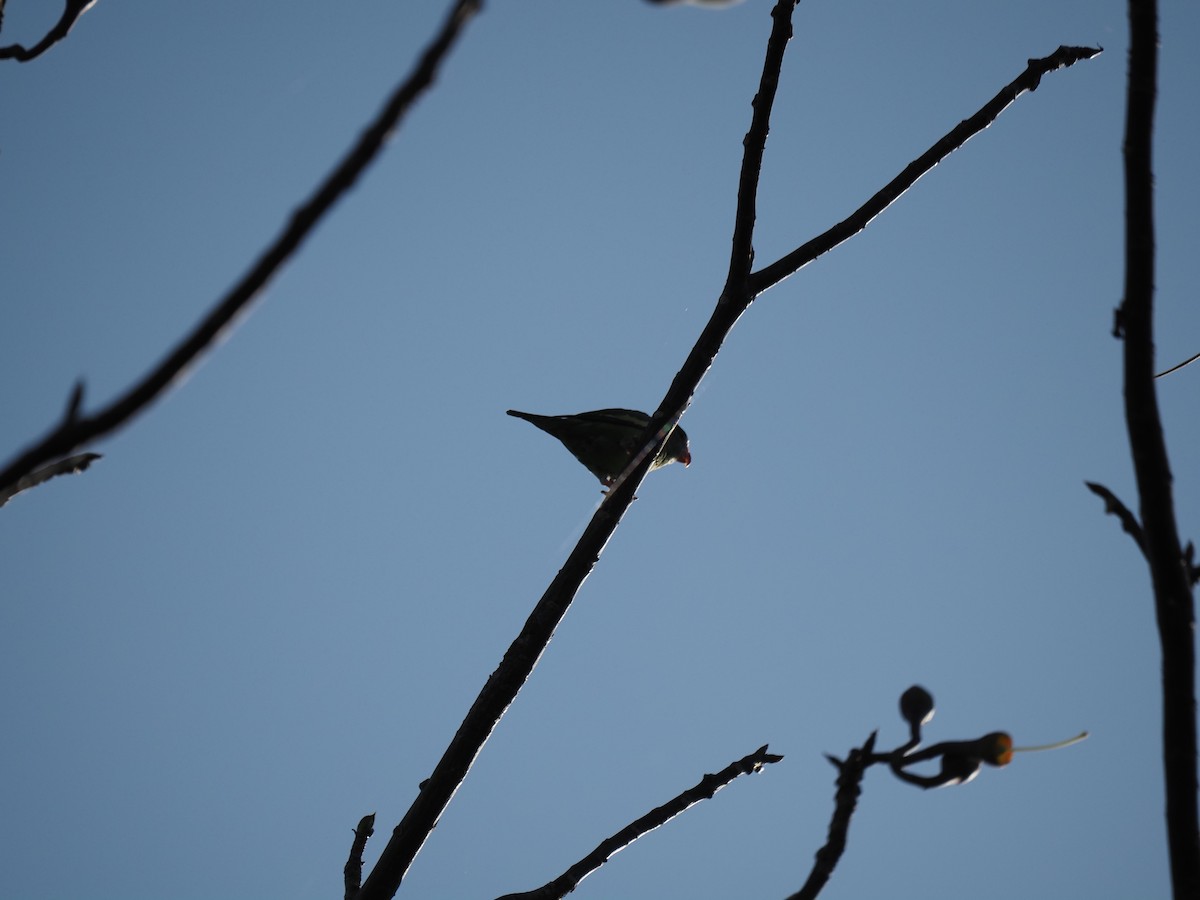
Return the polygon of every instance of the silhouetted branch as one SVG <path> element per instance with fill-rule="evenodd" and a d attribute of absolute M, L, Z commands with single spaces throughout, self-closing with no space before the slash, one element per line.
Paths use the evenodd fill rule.
<path fill-rule="evenodd" d="M 324 216 L 353 185 L 380 152 L 388 138 L 417 98 L 431 85 L 439 67 L 468 21 L 478 10 L 483 0 L 457 0 L 439 33 L 427 48 L 409 76 L 398 86 L 377 116 L 341 161 L 303 206 L 294 212 L 289 223 L 232 290 L 209 313 L 200 324 L 145 377 L 108 406 L 91 416 L 75 416 L 65 421 L 5 466 L 0 473 L 0 491 L 41 466 L 117 429 L 139 414 L 215 343 L 301 245 Z"/>
<path fill-rule="evenodd" d="M 759 88 L 752 102 L 753 113 L 750 128 L 743 141 L 744 153 L 739 179 L 730 263 L 726 285 L 729 294 L 734 294 L 748 305 L 746 281 L 752 269 L 754 256 L 753 233 L 756 220 L 757 193 L 765 147 L 769 132 L 770 116 L 778 86 L 786 46 L 793 34 L 791 14 L 798 1 L 791 4 L 779 3 L 772 11 L 774 26 L 768 46 Z"/>
<path fill-rule="evenodd" d="M 541 597 L 521 631 L 481 691 L 425 785 L 397 828 L 360 893 L 359 900 L 384 900 L 393 896 L 415 857 L 500 718 L 504 715 L 546 648 L 556 628 L 628 508 L 658 449 L 689 405 L 690 400 L 733 326 L 758 294 L 785 275 L 775 267 L 768 271 L 779 273 L 751 275 L 756 197 L 770 116 L 786 47 L 792 33 L 791 17 L 799 0 L 777 0 L 750 126 L 744 141 L 729 272 L 715 310 L 653 415 L 641 439 L 644 451 L 614 483 L 564 564 Z M 1040 74 L 1096 54 L 1099 50 L 1062 48 L 1052 58 L 1033 62 L 991 118 L 1020 93 L 1036 88 Z M 959 136 L 956 130 L 936 148 L 941 158 L 975 131 Z M 847 230 L 828 246 L 850 237 L 854 230 Z"/>
<path fill-rule="evenodd" d="M 1094 482 L 1084 481 L 1090 491 L 1104 499 L 1106 513 L 1115 515 L 1121 521 L 1123 530 L 1132 536 L 1143 555 L 1147 554 L 1145 535 L 1143 530 L 1136 518 L 1122 502 L 1106 487 Z"/>
<path fill-rule="evenodd" d="M 1200 359 L 1200 352 L 1185 360 L 1163 371 L 1156 374 L 1154 378 L 1160 378 L 1182 369 L 1195 362 Z"/>
<path fill-rule="evenodd" d="M 865 769 L 876 764 L 887 765 L 895 776 L 905 782 L 924 789 L 939 788 L 966 784 L 976 777 L 984 765 L 1003 767 L 1011 762 L 1015 753 L 1052 750 L 1070 746 L 1088 738 L 1086 731 L 1068 739 L 1037 746 L 1014 747 L 1011 735 L 1002 731 L 991 732 L 977 739 L 940 742 L 923 750 L 917 749 L 922 739 L 922 728 L 933 719 L 935 709 L 932 695 L 920 685 L 913 685 L 900 698 L 900 712 L 911 728 L 909 740 L 892 750 L 880 753 L 874 752 L 877 732 L 873 732 L 862 747 L 852 750 L 845 761 L 827 754 L 826 758 L 838 769 L 837 791 L 826 843 L 817 853 L 813 868 L 802 889 L 786 900 L 814 900 L 825 886 L 845 849 L 850 820 L 855 810 Z M 940 771 L 927 775 L 908 771 L 912 765 L 935 760 L 940 763 Z"/>
<path fill-rule="evenodd" d="M 691 398 L 736 322 L 751 304 L 759 292 L 752 287 L 750 273 L 754 262 L 753 233 L 756 217 L 757 194 L 772 110 L 787 45 L 793 35 L 792 15 L 800 0 L 778 0 L 771 13 L 773 25 L 766 49 L 759 87 L 753 99 L 751 124 L 743 140 L 743 157 L 739 172 L 737 204 L 731 242 L 730 263 L 725 284 L 711 317 L 652 417 L 642 440 L 649 445 L 664 427 L 677 423 L 690 404 Z"/>
<path fill-rule="evenodd" d="M 376 816 L 372 813 L 362 817 L 355 831 L 355 838 L 346 864 L 344 868 L 344 894 L 345 900 L 352 900 L 360 889 L 363 866 L 362 858 L 367 842 L 374 832 L 373 824 Z"/>
<path fill-rule="evenodd" d="M 791 36 L 790 13 L 796 2 L 781 0 L 771 14 L 776 17 L 758 93 L 755 98 L 753 123 L 745 138 L 729 276 L 717 307 L 651 421 L 646 434 L 647 443 L 666 423 L 678 422 L 732 327 L 756 297 L 857 233 L 934 166 L 997 118 L 1003 110 L 1024 92 L 1036 90 L 1043 75 L 1100 54 L 1101 48 L 1061 47 L 1045 59 L 1028 60 L 1027 69 L 972 116 L 957 125 L 849 217 L 763 269 L 750 273 L 753 260 L 752 237 L 756 195 L 771 106 L 787 39 Z M 788 19 L 785 24 L 778 16 L 786 6 Z"/>
<path fill-rule="evenodd" d="M 1039 59 L 1030 59 L 1026 69 L 977 112 L 956 126 L 846 219 L 751 276 L 750 283 L 755 295 L 761 294 L 866 227 L 871 221 L 946 157 L 988 126 L 1013 102 L 1024 92 L 1036 90 L 1045 74 L 1095 56 L 1102 52 L 1101 48 L 1060 46 L 1052 55 Z"/>
<path fill-rule="evenodd" d="M 838 770 L 837 786 L 834 811 L 830 822 L 826 843 L 817 851 L 813 867 L 805 883 L 799 891 L 789 896 L 788 900 L 812 900 L 817 897 L 831 876 L 845 849 L 850 821 L 856 808 L 865 769 L 871 764 L 877 733 L 873 732 L 861 748 L 852 749 L 844 762 L 830 755 L 826 757 Z"/>
<path fill-rule="evenodd" d="M 1154 110 L 1157 88 L 1157 3 L 1153 0 L 1129 0 L 1130 44 L 1126 124 L 1124 143 L 1126 264 L 1123 299 L 1118 315 L 1118 329 L 1124 340 L 1124 390 L 1125 412 L 1138 491 L 1146 555 L 1150 567 L 1162 655 L 1163 711 L 1163 741 L 1168 847 L 1175 900 L 1200 898 L 1200 821 L 1197 804 L 1197 744 L 1195 678 L 1195 620 L 1191 567 L 1180 544 L 1173 506 L 1172 479 L 1154 383 L 1153 305 L 1155 262 L 1152 159 Z"/>
<path fill-rule="evenodd" d="M 650 449 L 611 487 L 580 538 L 475 700 L 434 770 L 393 834 L 362 888 L 358 900 L 390 900 L 424 842 L 493 730 L 528 678 L 582 584 L 591 571 L 628 508 L 657 451 Z M 736 288 L 736 303 L 719 302 L 716 311 L 644 432 L 641 443 L 648 448 L 659 448 L 686 405 L 727 333 L 750 302 L 743 287 Z M 779 0 L 772 12 L 774 21 L 754 110 L 754 125 L 747 136 L 741 184 L 754 188 L 772 102 L 786 43 L 791 33 L 791 15 L 797 0 Z M 746 217 L 741 211 L 734 233 L 746 233 Z"/>
<path fill-rule="evenodd" d="M 92 453 L 84 453 L 69 457 L 36 470 L 32 473 L 20 479 L 16 483 L 0 489 L 0 507 L 2 507 L 14 496 L 59 475 L 79 473 L 85 471 L 93 461 L 102 458 L 100 454 Z"/>
<path fill-rule="evenodd" d="M 65 7 L 60 19 L 39 43 L 29 50 L 18 44 L 0 47 L 0 59 L 13 58 L 20 62 L 27 62 L 39 56 L 52 46 L 65 38 L 78 19 L 95 4 L 96 0 L 66 0 Z M 4 5 L 0 4 L 0 15 Z"/>
<path fill-rule="evenodd" d="M 602 842 L 590 853 L 557 878 L 541 887 L 530 891 L 505 895 L 497 900 L 558 900 L 574 890 L 582 880 L 597 869 L 616 853 L 693 805 L 712 796 L 738 776 L 758 772 L 766 765 L 783 760 L 782 756 L 768 753 L 766 744 L 753 753 L 731 764 L 716 774 L 706 774 L 698 784 L 678 795 L 667 803 L 651 811 Z"/>

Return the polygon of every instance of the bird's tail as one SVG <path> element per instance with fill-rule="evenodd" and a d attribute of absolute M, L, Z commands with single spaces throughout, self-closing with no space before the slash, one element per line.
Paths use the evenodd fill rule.
<path fill-rule="evenodd" d="M 536 424 L 537 420 L 546 418 L 547 417 L 511 409 L 506 411 L 507 415 L 523 419 Z"/>

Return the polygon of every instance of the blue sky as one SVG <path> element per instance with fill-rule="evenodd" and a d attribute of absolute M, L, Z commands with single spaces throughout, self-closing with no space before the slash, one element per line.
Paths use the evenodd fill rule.
<path fill-rule="evenodd" d="M 1127 26 L 1121 2 L 800 4 L 763 166 L 756 249 L 765 264 L 840 219 L 1025 67 L 1061 44 L 1103 45 L 1104 55 L 1048 78 L 854 239 L 760 298 L 735 329 L 685 417 L 694 463 L 652 474 L 535 672 L 421 854 L 401 891 L 427 898 L 490 897 L 543 884 L 627 822 L 766 742 L 785 762 L 735 784 L 611 860 L 576 897 L 783 897 L 802 883 L 829 821 L 834 776 L 822 753 L 843 754 L 879 727 L 882 747 L 905 739 L 895 700 L 914 681 L 938 698 L 930 740 L 969 738 L 1001 728 L 1032 744 L 1091 730 L 1085 744 L 990 771 L 966 788 L 924 793 L 871 770 L 842 864 L 824 897 L 1164 896 L 1167 889 L 1158 717 L 1158 652 L 1147 573 L 1132 543 L 1082 483 L 1096 479 L 1136 504 L 1121 412 L 1120 345 L 1108 334 L 1122 285 L 1120 161 Z M 490 2 L 384 155 L 220 348 L 149 412 L 98 447 L 101 463 L 12 500 L 0 513 L 5 602 L 0 605 L 0 896 L 55 898 L 340 897 L 342 866 L 359 816 L 379 815 L 369 864 L 600 500 L 598 485 L 563 449 L 504 409 L 559 413 L 611 406 L 654 408 L 707 318 L 725 275 L 740 151 L 770 23 L 767 0 L 717 12 L 625 2 Z M 54 422 L 79 376 L 93 405 L 107 400 L 152 364 L 238 277 L 403 76 L 444 13 L 443 3 L 100 3 L 43 59 L 0 69 L 0 259 L 5 285 L 0 390 L 6 459 Z M 1165 5 L 1158 138 L 1158 354 L 1164 368 L 1200 350 L 1195 265 L 1199 11 Z M 1183 536 L 1196 537 L 1200 434 L 1195 367 L 1160 382 Z M 56 5 L 9 2 L 1 42 L 33 43 L 54 20 Z"/>

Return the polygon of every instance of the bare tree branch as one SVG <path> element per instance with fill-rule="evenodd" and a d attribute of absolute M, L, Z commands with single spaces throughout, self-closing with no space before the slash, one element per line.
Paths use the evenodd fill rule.
<path fill-rule="evenodd" d="M 93 461 L 102 458 L 100 454 L 92 453 L 84 453 L 69 457 L 41 468 L 20 479 L 16 483 L 0 489 L 0 507 L 2 507 L 14 496 L 60 475 L 80 473 L 86 470 Z"/>
<path fill-rule="evenodd" d="M 782 756 L 768 753 L 765 744 L 753 753 L 731 764 L 716 774 L 708 774 L 695 786 L 681 793 L 667 803 L 649 812 L 602 842 L 590 853 L 557 878 L 543 886 L 530 891 L 505 895 L 497 900 L 558 900 L 574 890 L 584 878 L 596 870 L 615 854 L 700 801 L 712 798 L 716 792 L 741 775 L 760 772 L 764 765 L 782 761 Z"/>
<path fill-rule="evenodd" d="M 812 900 L 817 897 L 831 876 L 845 849 L 850 821 L 856 807 L 865 770 L 872 762 L 877 732 L 873 732 L 861 748 L 852 749 L 844 762 L 832 756 L 826 756 L 838 771 L 837 786 L 834 811 L 829 825 L 827 841 L 817 852 L 813 867 L 805 883 L 799 891 L 789 896 L 788 900 Z"/>
<path fill-rule="evenodd" d="M 772 10 L 773 28 L 768 41 L 759 87 L 753 99 L 751 124 L 743 140 L 743 158 L 739 174 L 737 202 L 731 245 L 730 264 L 725 284 L 713 313 L 648 425 L 643 439 L 648 445 L 668 425 L 677 423 L 690 404 L 691 398 L 716 357 L 726 337 L 760 291 L 753 287 L 751 272 L 754 258 L 753 233 L 756 217 L 757 193 L 772 109 L 787 44 L 793 35 L 792 15 L 800 0 L 778 0 Z"/>
<path fill-rule="evenodd" d="M 551 639 L 556 628 L 632 502 L 656 452 L 650 451 L 613 485 L 555 578 L 550 583 L 496 670 L 491 674 L 420 793 L 397 827 L 361 890 L 358 900 L 388 900 L 395 894 L 405 874 L 494 728 L 510 706 Z M 669 423 L 678 419 L 729 330 L 750 302 L 744 287 L 728 288 L 709 323 L 650 422 L 642 440 L 646 446 L 660 447 L 670 430 Z M 755 188 L 770 109 L 786 43 L 791 36 L 791 14 L 798 0 L 779 0 L 772 12 L 774 20 L 743 163 L 740 196 Z M 741 210 L 734 233 L 745 233 L 746 221 Z"/>
<path fill-rule="evenodd" d="M 242 278 L 196 327 L 154 369 L 112 403 L 92 416 L 75 416 L 64 421 L 33 446 L 8 463 L 0 473 L 0 491 L 16 482 L 38 467 L 114 431 L 141 412 L 217 341 L 297 250 L 329 210 L 352 187 L 366 168 L 377 158 L 386 141 L 419 96 L 430 87 L 441 64 L 461 32 L 480 7 L 483 0 L 456 0 L 443 26 L 408 77 L 394 91 L 373 122 L 303 206 L 294 212 L 288 225 Z"/>
<path fill-rule="evenodd" d="M 1121 522 L 1124 531 L 1131 535 L 1144 555 L 1147 553 L 1145 535 L 1140 524 L 1130 510 L 1106 487 L 1097 483 L 1085 481 L 1085 485 L 1095 494 L 1105 500 L 1105 512 L 1116 516 Z"/>
<path fill-rule="evenodd" d="M 1043 75 L 1098 55 L 1103 49 L 1095 48 L 1060 46 L 1052 55 L 1039 59 L 1030 59 L 1026 69 L 972 116 L 962 121 L 846 219 L 751 276 L 751 285 L 756 295 L 766 291 L 861 230 L 941 161 L 987 127 L 1024 92 L 1036 90 Z"/>
<path fill-rule="evenodd" d="M 65 38 L 78 19 L 94 5 L 97 0 L 66 0 L 64 10 L 59 20 L 39 43 L 29 50 L 18 44 L 0 47 L 0 59 L 12 58 L 20 62 L 27 62 L 39 56 L 52 46 Z M 0 3 L 0 17 L 3 12 L 3 3 Z"/>
<path fill-rule="evenodd" d="M 344 894 L 345 900 L 352 900 L 360 889 L 363 866 L 363 855 L 367 842 L 374 832 L 375 813 L 363 816 L 355 830 L 355 836 L 347 862 L 344 868 Z"/>
<path fill-rule="evenodd" d="M 528 678 L 568 608 L 628 508 L 657 451 L 689 405 L 690 400 L 728 334 L 758 293 L 790 274 L 787 261 L 806 251 L 804 247 L 762 273 L 751 275 L 755 202 L 770 116 L 786 46 L 792 34 L 791 17 L 800 0 L 777 0 L 750 126 L 745 137 L 729 272 L 716 308 L 643 433 L 644 452 L 613 485 L 564 564 L 541 597 L 521 631 L 484 686 L 428 780 L 396 829 L 357 900 L 389 900 L 395 893 L 415 857 L 494 728 Z M 992 117 L 1022 92 L 1036 87 L 1039 74 L 1096 54 L 1099 50 L 1064 48 L 1047 60 L 1035 62 L 1019 80 L 1021 88 L 1001 104 Z M 955 132 L 936 147 L 940 159 L 975 132 L 959 135 Z M 824 249 L 850 237 L 858 228 L 838 234 Z"/>
<path fill-rule="evenodd" d="M 1153 316 L 1155 257 L 1152 157 L 1154 113 L 1157 88 L 1157 0 L 1129 0 L 1130 46 L 1126 125 L 1123 151 L 1126 193 L 1124 297 L 1117 317 L 1118 331 L 1124 338 L 1125 412 L 1140 502 L 1140 514 L 1155 599 L 1155 609 L 1162 652 L 1163 710 L 1163 741 L 1168 847 L 1175 900 L 1200 898 L 1200 821 L 1197 804 L 1197 740 L 1195 684 L 1195 618 L 1190 565 L 1180 544 L 1173 505 L 1172 478 L 1158 407 L 1154 375 Z"/>
<path fill-rule="evenodd" d="M 756 219 L 757 192 L 769 129 L 770 114 L 778 87 L 784 54 L 792 35 L 792 15 L 801 0 L 778 0 L 772 11 L 773 28 L 768 41 L 759 87 L 752 101 L 752 121 L 743 141 L 744 153 L 739 175 L 737 202 L 731 245 L 730 263 L 725 285 L 712 316 L 649 423 L 642 439 L 643 449 L 631 462 L 629 468 L 614 483 L 610 495 L 639 467 L 642 459 L 654 457 L 690 403 L 691 397 L 710 366 L 728 333 L 756 296 L 749 282 L 754 257 L 753 232 Z"/>
<path fill-rule="evenodd" d="M 1101 48 L 1061 47 L 1048 57 L 1029 60 L 1026 69 L 972 116 L 963 121 L 907 167 L 849 217 L 758 272 L 748 273 L 753 261 L 752 236 L 755 213 L 755 197 L 769 118 L 759 113 L 768 109 L 777 84 L 782 55 L 772 60 L 770 47 L 758 96 L 755 100 L 755 116 L 744 143 L 746 149 L 739 183 L 738 206 L 729 276 L 715 311 L 645 432 L 647 441 L 666 424 L 678 421 L 729 331 L 755 298 L 863 229 L 877 216 L 933 167 L 993 121 L 1024 92 L 1036 90 L 1043 75 L 1100 54 Z M 776 16 L 784 3 L 779 3 L 771 15 Z"/>

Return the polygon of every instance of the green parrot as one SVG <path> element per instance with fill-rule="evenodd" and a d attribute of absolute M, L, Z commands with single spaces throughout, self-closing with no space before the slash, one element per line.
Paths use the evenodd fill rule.
<path fill-rule="evenodd" d="M 638 442 L 651 417 L 640 411 L 618 408 L 597 410 L 573 415 L 544 416 L 507 409 L 507 414 L 527 421 L 561 441 L 574 456 L 607 487 L 612 485 L 626 467 L 639 447 Z M 687 436 L 681 427 L 676 426 L 651 466 L 652 470 L 677 461 L 689 466 L 691 459 Z"/>

